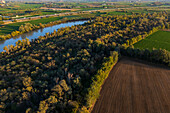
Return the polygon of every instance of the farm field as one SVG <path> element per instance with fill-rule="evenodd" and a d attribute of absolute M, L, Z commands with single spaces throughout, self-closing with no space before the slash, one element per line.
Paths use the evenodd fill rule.
<path fill-rule="evenodd" d="M 134 44 L 135 49 L 136 48 L 143 49 L 149 48 L 147 49 L 152 50 L 154 48 L 158 49 L 160 48 L 165 49 L 169 51 L 170 51 L 170 32 L 168 31 L 158 31 L 156 32 L 144 39 Z"/>
<path fill-rule="evenodd" d="M 125 13 L 127 12 L 124 12 L 112 11 L 110 12 L 108 12 L 107 15 L 126 15 L 124 14 L 128 15 L 133 14 L 129 12 Z"/>
<path fill-rule="evenodd" d="M 10 34 L 11 32 L 19 29 L 19 27 L 25 23 L 29 23 L 37 25 L 40 23 L 45 24 L 51 22 L 56 21 L 63 18 L 64 17 L 54 17 L 52 18 L 46 18 L 42 19 L 34 20 L 23 22 L 14 23 L 5 25 L 5 27 L 0 28 L 0 35 Z"/>
<path fill-rule="evenodd" d="M 126 14 L 122 12 L 110 11 L 112 12 L 108 12 L 108 14 L 102 12 L 98 12 L 90 14 L 82 14 L 78 15 L 66 16 L 56 17 L 46 18 L 35 20 L 28 21 L 24 22 L 20 22 L 9 24 L 3 26 L 5 27 L 1 27 L 0 30 L 0 35 L 4 35 L 9 34 L 13 31 L 18 30 L 20 26 L 24 24 L 25 23 L 29 23 L 37 25 L 40 23 L 44 24 L 55 21 L 60 20 L 64 18 L 74 18 L 72 19 L 77 18 L 81 18 L 92 17 L 102 15 L 121 15 Z"/>
<path fill-rule="evenodd" d="M 60 11 L 44 10 L 40 9 L 42 8 L 42 4 L 33 4 L 15 3 L 11 3 L 9 8 L 0 8 L 0 11 L 7 13 L 8 12 L 13 13 L 18 11 L 19 12 L 21 13 L 17 14 L 19 13 L 15 13 L 15 15 L 18 14 L 19 16 L 30 15 L 29 17 L 32 17 L 36 15 L 45 15 L 58 13 L 69 12 L 71 11 L 64 11 L 66 10 Z M 43 19 L 33 20 L 25 22 L 14 23 L 3 26 L 5 27 L 0 27 L 0 35 L 4 35 L 9 34 L 14 31 L 17 30 L 18 30 L 19 27 L 25 23 L 29 23 L 28 22 L 32 24 L 36 24 L 36 25 L 40 23 L 44 24 L 58 20 L 62 19 L 64 17 L 53 17 L 51 18 L 47 18 Z M 89 17 L 100 16 L 117 15 L 131 15 L 133 11 L 133 13 L 153 13 L 155 9 L 156 8 L 152 8 L 152 11 L 147 10 L 144 8 L 145 9 L 141 9 L 135 8 L 137 9 L 129 10 L 129 9 L 122 11 L 98 11 L 94 13 L 90 14 L 83 14 L 75 16 L 73 17 Z M 101 7 L 91 7 L 89 8 L 74 8 L 74 9 L 83 11 L 95 9 L 104 9 Z M 29 10 L 27 9 L 32 9 L 34 13 L 32 14 L 26 14 L 25 11 Z M 18 10 L 12 10 L 13 8 L 14 7 Z M 69 18 L 72 16 L 63 16 Z M 121 5 L 122 3 L 118 4 Z M 127 5 L 126 3 L 123 4 Z M 65 8 L 60 8 L 63 9 Z M 73 9 L 68 9 L 71 10 Z M 35 12 L 36 11 L 38 12 Z"/>
<path fill-rule="evenodd" d="M 170 69 L 168 68 L 164 68 L 157 66 L 150 65 L 145 63 L 140 63 L 139 61 L 135 61 L 128 58 L 123 58 L 111 71 L 109 76 L 102 87 L 100 94 L 101 95 L 97 101 L 93 109 L 92 113 L 168 113 L 170 110 L 170 95 L 169 97 L 170 91 L 169 83 L 170 79 Z"/>
<path fill-rule="evenodd" d="M 50 10 L 62 10 L 71 11 L 75 11 L 79 9 L 74 9 L 62 8 L 52 8 L 42 7 L 39 9 Z"/>
<path fill-rule="evenodd" d="M 6 7 L 0 7 L 0 13 L 1 15 L 5 15 L 8 14 L 8 15 L 11 13 L 15 13 L 13 15 L 17 14 L 20 15 L 21 14 L 22 16 L 25 12 L 27 10 L 31 9 L 32 10 L 36 10 L 40 8 L 40 7 L 44 5 L 40 4 L 26 4 L 18 2 L 14 3 L 10 3 L 8 5 L 10 6 Z M 10 15 L 11 17 L 12 15 L 13 14 Z"/>
<path fill-rule="evenodd" d="M 40 23 L 45 24 L 51 22 L 52 22 L 66 18 L 82 18 L 78 16 L 62 16 L 60 17 L 56 17 L 46 18 L 34 20 L 23 22 L 19 22 L 10 24 L 4 25 L 6 27 L 1 27 L 0 30 L 0 35 L 4 35 L 9 34 L 13 31 L 18 30 L 20 26 L 26 23 L 30 23 L 34 25 L 34 24 L 37 25 Z"/>

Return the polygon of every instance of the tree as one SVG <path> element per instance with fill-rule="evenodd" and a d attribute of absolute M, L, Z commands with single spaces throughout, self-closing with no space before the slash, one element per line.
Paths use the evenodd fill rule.
<path fill-rule="evenodd" d="M 51 91 L 56 92 L 57 92 L 60 97 L 62 93 L 62 89 L 60 85 L 55 85 L 51 90 Z"/>
<path fill-rule="evenodd" d="M 14 61 L 12 61 L 11 64 L 13 66 L 17 63 Z"/>
<path fill-rule="evenodd" d="M 8 53 L 9 50 L 7 46 L 6 46 L 2 49 L 4 50 Z"/>
<path fill-rule="evenodd" d="M 68 91 L 69 90 L 69 86 L 68 88 L 67 84 L 65 80 L 61 80 L 59 83 L 64 90 L 64 91 Z"/>
<path fill-rule="evenodd" d="M 41 23 L 39 23 L 40 28 L 44 28 L 45 26 Z"/>
<path fill-rule="evenodd" d="M 49 105 L 48 104 L 46 101 L 41 101 L 39 105 L 39 110 L 38 108 L 39 112 L 37 113 L 46 113 L 46 109 L 47 110 Z"/>
<path fill-rule="evenodd" d="M 2 16 L 0 16 L 0 21 L 2 21 Z"/>
<path fill-rule="evenodd" d="M 23 25 L 22 24 L 19 28 L 20 33 L 21 32 L 25 32 L 25 29 Z"/>
<path fill-rule="evenodd" d="M 24 77 L 23 80 L 23 85 L 26 87 L 28 87 L 32 85 L 32 79 L 29 77 Z"/>

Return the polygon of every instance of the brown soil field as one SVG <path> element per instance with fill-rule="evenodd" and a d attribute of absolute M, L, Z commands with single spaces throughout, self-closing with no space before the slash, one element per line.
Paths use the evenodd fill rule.
<path fill-rule="evenodd" d="M 52 8 L 42 7 L 39 9 L 51 10 L 69 10 L 74 11 L 79 9 L 73 9 L 61 8 Z"/>
<path fill-rule="evenodd" d="M 109 76 L 106 80 L 102 87 L 100 94 L 100 96 L 93 108 L 92 113 L 170 113 L 170 68 L 162 66 L 156 66 L 145 63 L 143 63 L 139 61 L 135 61 L 131 59 L 127 58 L 123 58 L 123 59 L 119 61 L 117 65 L 111 71 Z"/>

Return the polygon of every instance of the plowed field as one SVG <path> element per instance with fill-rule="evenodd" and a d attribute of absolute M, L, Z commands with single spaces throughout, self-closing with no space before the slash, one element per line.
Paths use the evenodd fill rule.
<path fill-rule="evenodd" d="M 168 68 L 164 68 L 160 66 L 155 66 L 144 63 L 142 63 L 126 58 L 124 58 L 113 68 L 105 82 L 100 93 L 100 96 L 95 105 L 92 111 L 92 113 L 170 113 L 170 69 Z"/>

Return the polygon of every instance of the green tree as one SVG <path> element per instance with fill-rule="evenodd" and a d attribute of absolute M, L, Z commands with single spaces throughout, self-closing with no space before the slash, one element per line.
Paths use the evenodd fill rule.
<path fill-rule="evenodd" d="M 63 89 L 64 91 L 68 91 L 69 89 L 69 88 L 65 80 L 61 80 L 59 83 Z"/>

